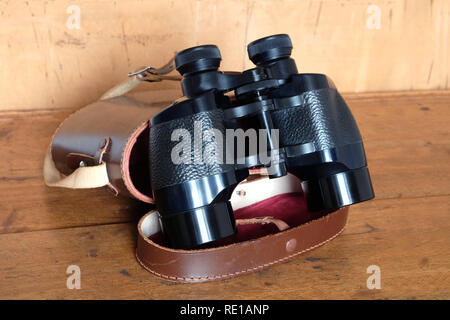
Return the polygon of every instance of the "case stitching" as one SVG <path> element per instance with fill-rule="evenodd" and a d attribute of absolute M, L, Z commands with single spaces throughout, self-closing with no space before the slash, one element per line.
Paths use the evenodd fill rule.
<path fill-rule="evenodd" d="M 250 268 L 232 273 L 225 274 L 213 276 L 199 277 L 179 277 L 171 276 L 159 273 L 151 269 L 144 264 L 137 254 L 137 249 L 136 252 L 136 257 L 138 261 L 145 269 L 154 274 L 160 277 L 171 280 L 191 281 L 208 280 L 213 280 L 230 277 L 237 275 L 254 271 L 264 268 L 291 258 L 302 253 L 309 251 L 322 245 L 332 240 L 338 236 L 345 228 L 345 224 L 338 232 L 329 238 L 317 244 L 285 257 L 260 265 L 256 267 Z"/>

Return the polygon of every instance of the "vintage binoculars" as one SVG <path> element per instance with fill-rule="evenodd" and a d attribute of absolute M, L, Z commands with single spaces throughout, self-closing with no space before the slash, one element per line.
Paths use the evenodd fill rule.
<path fill-rule="evenodd" d="M 250 43 L 247 48 L 249 57 L 256 67 L 240 72 L 219 72 L 221 57 L 219 49 L 214 45 L 197 46 L 177 53 L 174 60 L 174 67 L 182 76 L 181 84 L 185 98 L 172 104 L 151 119 L 150 136 L 150 162 L 151 184 L 162 227 L 169 246 L 173 248 L 189 249 L 233 235 L 236 231 L 233 210 L 229 201 L 235 187 L 249 176 L 249 169 L 265 167 L 270 178 L 276 179 L 289 173 L 300 179 L 308 210 L 327 212 L 370 199 L 374 197 L 362 140 L 358 127 L 348 107 L 331 80 L 324 74 L 299 74 L 295 62 L 291 57 L 292 43 L 288 35 L 280 34 L 263 38 Z"/>

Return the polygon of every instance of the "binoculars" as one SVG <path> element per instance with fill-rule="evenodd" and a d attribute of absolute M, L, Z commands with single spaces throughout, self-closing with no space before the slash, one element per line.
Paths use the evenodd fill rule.
<path fill-rule="evenodd" d="M 315 212 L 327 212 L 374 198 L 362 140 L 358 127 L 348 107 L 331 80 L 324 74 L 299 74 L 295 62 L 290 56 L 293 46 L 288 35 L 280 34 L 263 38 L 250 43 L 247 48 L 249 57 L 256 67 L 240 72 L 220 72 L 221 53 L 216 45 L 196 46 L 177 53 L 174 62 L 176 70 L 181 74 L 184 99 L 175 102 L 153 117 L 150 122 L 150 172 L 153 195 L 159 214 L 162 228 L 169 246 L 173 248 L 189 249 L 233 235 L 236 231 L 234 216 L 230 198 L 236 186 L 249 176 L 249 169 L 265 167 L 269 178 L 274 179 L 290 173 L 300 179 L 308 210 Z"/>

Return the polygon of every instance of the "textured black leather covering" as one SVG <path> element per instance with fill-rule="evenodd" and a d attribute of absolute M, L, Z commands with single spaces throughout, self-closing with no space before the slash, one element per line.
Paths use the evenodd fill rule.
<path fill-rule="evenodd" d="M 150 142 L 152 152 L 150 152 L 151 176 L 152 188 L 156 190 L 169 186 L 229 171 L 235 170 L 234 165 L 214 162 L 208 164 L 208 159 L 199 160 L 200 153 L 194 151 L 194 122 L 198 120 L 201 125 L 201 136 L 207 129 L 214 128 L 221 132 L 223 140 L 223 147 L 225 147 L 225 132 L 223 111 L 219 109 L 212 111 L 199 112 L 189 116 L 158 124 L 151 127 Z M 274 127 L 279 129 L 280 147 L 309 143 L 313 143 L 316 151 L 330 149 L 362 141 L 358 128 L 350 110 L 343 99 L 335 88 L 325 88 L 304 92 L 299 100 L 301 104 L 291 107 L 283 107 L 271 112 Z M 180 141 L 171 141 L 172 132 L 177 129 L 185 129 L 190 133 L 191 141 L 191 163 L 174 164 L 171 158 L 172 150 Z M 202 151 L 212 147 L 219 151 L 217 147 L 210 145 L 218 143 L 212 139 L 202 140 Z"/>
<path fill-rule="evenodd" d="M 225 136 L 225 129 L 223 119 L 223 111 L 219 109 L 212 111 L 208 111 L 196 113 L 191 116 L 175 119 L 171 121 L 158 124 L 151 127 L 150 140 L 151 149 L 150 156 L 151 177 L 152 189 L 157 190 L 169 186 L 201 178 L 212 175 L 234 170 L 234 166 L 230 164 L 222 164 L 217 161 L 213 161 L 213 157 L 209 152 L 205 152 L 205 159 L 200 158 L 198 152 L 194 152 L 194 124 L 197 120 L 201 125 L 201 138 L 206 130 L 213 128 L 219 130 L 224 138 Z M 171 158 L 172 149 L 181 141 L 171 141 L 172 132 L 177 129 L 185 129 L 190 133 L 191 141 L 190 164 L 183 163 L 179 164 L 174 164 Z M 212 138 L 210 139 L 202 139 L 202 155 L 206 149 L 214 150 L 220 150 L 216 140 Z M 225 141 L 223 141 L 223 146 L 225 149 Z"/>
<path fill-rule="evenodd" d="M 288 108 L 284 108 L 272 112 L 272 117 L 275 128 L 279 128 L 280 146 L 286 146 L 302 144 L 312 142 L 317 150 L 323 150 L 361 141 L 361 137 L 358 128 L 349 108 L 336 89 L 331 88 L 306 91 L 300 100 L 304 103 L 300 105 Z"/>

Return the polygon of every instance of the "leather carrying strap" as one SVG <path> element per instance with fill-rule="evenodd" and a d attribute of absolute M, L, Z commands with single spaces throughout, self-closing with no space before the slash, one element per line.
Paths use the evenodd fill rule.
<path fill-rule="evenodd" d="M 197 282 L 210 281 L 228 278 L 259 270 L 291 258 L 320 246 L 332 240 L 342 232 L 346 223 L 348 211 L 348 206 L 320 218 L 289 229 L 285 222 L 267 217 L 252 219 L 236 220 L 236 224 L 261 223 L 273 223 L 279 228 L 280 232 L 251 240 L 214 248 L 191 250 L 179 250 L 167 248 L 156 243 L 148 238 L 161 231 L 157 211 L 152 211 L 142 217 L 138 224 L 138 238 L 136 256 L 139 263 L 147 270 L 157 276 L 170 280 L 180 282 Z M 236 190 L 243 189 L 248 197 L 239 197 L 234 192 L 231 202 L 234 210 L 245 207 L 269 198 L 291 192 L 298 192 L 300 188 L 299 181 L 294 177 L 289 175 L 278 179 L 265 179 L 239 184 Z"/>
<path fill-rule="evenodd" d="M 138 224 L 138 240 L 136 254 L 137 260 L 146 270 L 159 277 L 179 282 L 200 282 L 224 279 L 260 270 L 271 265 L 281 262 L 318 247 L 332 240 L 342 232 L 346 223 L 348 211 L 348 206 L 316 220 L 311 221 L 302 225 L 277 233 L 253 240 L 241 242 L 217 248 L 194 250 L 175 250 L 158 245 L 147 237 L 160 230 L 155 227 L 158 222 L 157 212 L 153 211 L 144 216 Z"/>
<path fill-rule="evenodd" d="M 133 76 L 133 77 L 122 82 L 110 89 L 105 93 L 104 93 L 100 99 L 100 100 L 104 100 L 113 98 L 124 95 L 130 91 L 138 86 L 142 81 L 138 76 Z"/>

